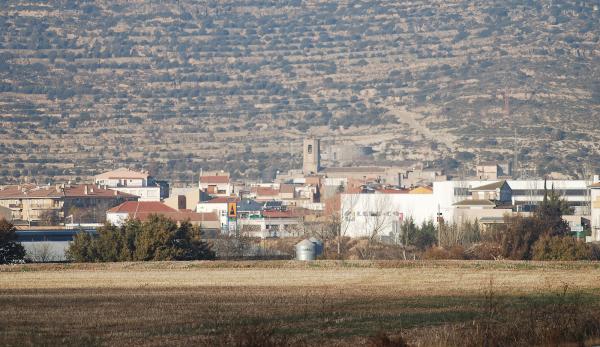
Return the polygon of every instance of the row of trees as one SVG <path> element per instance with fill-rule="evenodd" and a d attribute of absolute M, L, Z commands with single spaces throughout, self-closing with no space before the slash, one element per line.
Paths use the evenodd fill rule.
<path fill-rule="evenodd" d="M 147 221 L 129 220 L 120 227 L 113 226 L 108 224 L 98 229 L 98 236 L 95 237 L 87 233 L 81 233 L 76 236 L 67 252 L 67 258 L 76 262 L 105 262 L 128 261 L 191 260 L 214 259 L 215 254 L 207 243 L 201 240 L 201 230 L 197 227 L 192 226 L 189 222 L 184 222 L 179 225 L 171 219 L 157 215 L 152 215 Z"/>

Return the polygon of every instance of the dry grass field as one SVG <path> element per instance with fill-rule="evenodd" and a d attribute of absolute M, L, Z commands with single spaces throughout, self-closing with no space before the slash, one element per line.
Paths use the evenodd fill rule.
<path fill-rule="evenodd" d="M 364 261 L 348 262 L 321 261 L 309 263 L 283 261 L 271 262 L 218 262 L 166 262 L 154 263 L 17 265 L 0 267 L 0 345 L 128 345 L 133 346 L 194 345 L 385 345 L 387 337 L 373 337 L 384 332 L 393 340 L 401 336 L 411 345 L 461 345 L 476 344 L 488 339 L 526 345 L 533 343 L 555 345 L 557 341 L 592 344 L 599 331 L 597 314 L 600 310 L 600 263 L 465 262 L 461 261 L 371 262 Z"/>

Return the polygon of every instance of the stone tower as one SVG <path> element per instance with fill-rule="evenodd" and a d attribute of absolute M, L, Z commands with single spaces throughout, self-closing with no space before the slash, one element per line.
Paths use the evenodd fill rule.
<path fill-rule="evenodd" d="M 320 140 L 313 138 L 306 138 L 303 142 L 303 173 L 306 175 L 315 174 L 319 171 L 320 167 Z"/>

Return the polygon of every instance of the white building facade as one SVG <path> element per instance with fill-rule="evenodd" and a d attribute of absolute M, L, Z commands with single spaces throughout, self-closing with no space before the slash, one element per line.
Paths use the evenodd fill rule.
<path fill-rule="evenodd" d="M 438 213 L 436 206 L 434 194 L 404 194 L 341 194 L 342 225 L 341 229 L 344 236 L 356 238 L 361 237 L 375 238 L 392 237 L 399 232 L 400 224 L 411 217 L 417 225 L 429 221 L 435 221 Z"/>
<path fill-rule="evenodd" d="M 501 208 L 486 208 L 479 206 L 470 206 L 468 211 L 457 203 L 472 200 L 471 189 L 492 184 L 499 181 L 449 181 L 433 182 L 433 194 L 383 194 L 379 193 L 369 194 L 341 194 L 342 233 L 350 237 L 387 237 L 399 232 L 399 227 L 402 221 L 411 218 L 418 224 L 431 221 L 436 225 L 439 217 L 448 223 L 459 223 L 467 219 L 491 218 L 501 220 L 506 213 L 512 213 L 510 206 Z M 600 183 L 596 183 L 597 187 L 590 189 L 585 180 L 548 180 L 545 185 L 548 190 L 552 189 L 572 206 L 577 216 L 591 216 L 594 241 L 600 241 Z M 510 202 L 519 211 L 524 211 L 525 207 L 539 204 L 544 199 L 544 180 L 507 180 L 506 182 L 510 187 L 512 194 Z M 587 208 L 592 207 L 591 211 Z"/>

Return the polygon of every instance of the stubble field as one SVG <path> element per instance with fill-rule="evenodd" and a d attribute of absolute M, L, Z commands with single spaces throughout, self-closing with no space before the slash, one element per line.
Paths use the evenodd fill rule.
<path fill-rule="evenodd" d="M 517 344 L 571 342 L 591 345 L 600 331 L 600 263 L 559 263 L 433 261 L 397 262 L 346 262 L 324 261 L 302 263 L 286 261 L 268 262 L 225 262 L 218 261 L 102 264 L 28 265 L 0 266 L 0 345 L 128 345 L 132 346 L 195 345 L 382 345 L 386 339 L 403 339 L 413 345 L 466 345 L 486 340 L 513 341 Z"/>

